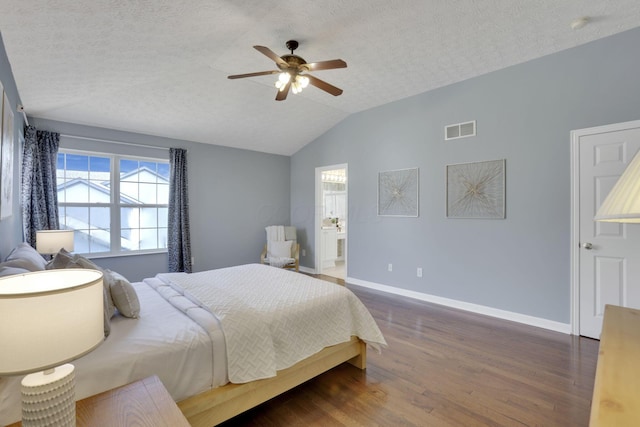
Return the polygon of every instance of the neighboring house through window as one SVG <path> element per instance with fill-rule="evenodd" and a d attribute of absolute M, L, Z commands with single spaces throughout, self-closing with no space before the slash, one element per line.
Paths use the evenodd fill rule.
<path fill-rule="evenodd" d="M 60 149 L 57 160 L 57 183 L 60 225 L 64 228 L 75 230 L 75 252 L 90 254 L 122 254 L 138 252 L 151 252 L 167 249 L 167 221 L 169 186 L 169 162 L 163 160 Z"/>

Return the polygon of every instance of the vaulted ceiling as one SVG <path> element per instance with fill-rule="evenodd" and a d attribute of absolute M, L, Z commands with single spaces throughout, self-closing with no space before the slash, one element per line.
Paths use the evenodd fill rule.
<path fill-rule="evenodd" d="M 298 1 L 234 0 L 90 0 L 2 0 L 0 30 L 25 110 L 29 116 L 279 154 L 290 155 L 354 113 L 605 37 L 640 25 L 640 2 L 636 0 L 349 0 Z M 279 55 L 288 53 L 284 43 L 291 38 L 301 43 L 295 53 L 311 62 L 342 58 L 349 68 L 318 71 L 311 74 L 345 90 L 338 98 L 311 86 L 282 102 L 276 102 L 275 75 L 233 80 L 226 79 L 228 75 L 277 69 L 272 61 L 251 47 L 255 45 L 267 46 Z M 574 31 L 570 23 L 583 16 L 590 16 L 589 24 Z"/>

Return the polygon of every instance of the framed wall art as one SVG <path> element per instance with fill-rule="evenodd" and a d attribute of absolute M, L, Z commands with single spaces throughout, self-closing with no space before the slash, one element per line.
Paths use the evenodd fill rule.
<path fill-rule="evenodd" d="M 378 216 L 418 217 L 418 168 L 407 169 L 379 172 L 378 177 Z"/>
<path fill-rule="evenodd" d="M 453 218 L 505 219 L 505 159 L 498 160 L 446 165 L 446 217 Z"/>

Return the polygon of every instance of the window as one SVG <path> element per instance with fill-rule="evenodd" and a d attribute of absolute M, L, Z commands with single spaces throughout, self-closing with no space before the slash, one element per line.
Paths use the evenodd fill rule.
<path fill-rule="evenodd" d="M 60 225 L 64 228 L 75 230 L 75 252 L 93 254 L 119 254 L 167 249 L 167 226 L 169 183 L 169 161 L 100 154 L 60 149 L 57 159 L 57 183 Z"/>

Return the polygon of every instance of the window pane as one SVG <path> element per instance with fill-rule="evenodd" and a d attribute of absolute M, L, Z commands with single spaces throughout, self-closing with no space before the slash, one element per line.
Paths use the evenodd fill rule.
<path fill-rule="evenodd" d="M 170 174 L 169 164 L 167 163 L 158 163 L 158 168 L 159 182 L 160 182 L 164 181 L 169 182 Z"/>
<path fill-rule="evenodd" d="M 120 203 L 125 204 L 137 204 L 139 197 L 139 184 L 136 182 L 121 182 L 120 187 L 120 193 L 121 191 L 120 199 Z"/>
<path fill-rule="evenodd" d="M 126 208 L 121 208 L 121 228 L 125 229 L 126 228 L 140 228 L 140 209 L 135 207 L 128 207 Z"/>
<path fill-rule="evenodd" d="M 168 225 L 168 208 L 159 208 L 158 211 L 158 225 L 162 227 L 167 227 Z"/>
<path fill-rule="evenodd" d="M 65 168 L 68 171 L 88 171 L 89 157 L 85 155 L 70 154 L 66 153 Z"/>
<path fill-rule="evenodd" d="M 163 227 L 158 229 L 158 244 L 159 242 L 158 248 L 167 248 L 167 238 L 168 232 L 166 227 Z"/>
<path fill-rule="evenodd" d="M 140 169 L 142 172 L 140 175 L 140 182 L 148 182 L 153 183 L 157 182 L 157 162 L 151 162 L 145 161 L 147 162 L 140 162 Z"/>
<path fill-rule="evenodd" d="M 140 202 L 146 204 L 157 204 L 157 193 L 156 195 L 157 188 L 157 184 L 153 183 L 154 184 L 148 183 L 140 183 L 139 186 L 140 195 L 139 198 Z"/>
<path fill-rule="evenodd" d="M 135 160 L 123 159 L 120 162 L 120 175 L 121 181 L 127 180 L 131 173 L 135 171 L 139 168 L 139 162 Z M 133 179 L 137 181 L 137 177 Z"/>
<path fill-rule="evenodd" d="M 140 233 L 140 249 L 156 249 L 158 246 L 158 240 L 157 231 L 156 227 L 151 229 L 142 229 Z"/>
<path fill-rule="evenodd" d="M 121 249 L 127 251 L 132 250 L 136 250 L 140 249 L 139 246 L 139 229 L 124 229 L 124 227 L 121 231 Z"/>
<path fill-rule="evenodd" d="M 78 230 L 89 230 L 89 207 L 75 207 L 67 206 L 65 211 L 64 223 L 69 227 Z"/>
<path fill-rule="evenodd" d="M 89 166 L 90 164 L 89 170 L 93 172 L 110 172 L 110 159 L 106 157 L 91 156 L 89 159 Z M 109 180 L 110 174 L 105 177 Z"/>
<path fill-rule="evenodd" d="M 71 207 L 67 206 L 59 209 L 59 217 L 61 225 L 67 228 L 74 229 L 74 252 L 81 253 L 88 253 L 105 252 L 110 250 L 110 221 L 109 208 L 105 207 Z"/>
<path fill-rule="evenodd" d="M 91 229 L 88 233 L 89 252 L 92 253 L 110 251 L 110 230 L 96 229 Z"/>
<path fill-rule="evenodd" d="M 95 229 L 99 229 L 110 230 L 110 208 L 106 207 L 90 207 L 90 227 Z"/>
<path fill-rule="evenodd" d="M 158 208 L 141 208 L 140 225 L 146 228 L 157 228 L 158 224 Z"/>
<path fill-rule="evenodd" d="M 160 204 L 167 204 L 168 206 L 169 198 L 169 186 L 170 185 L 166 184 L 159 183 L 157 187 L 158 196 L 158 200 L 157 203 Z"/>

